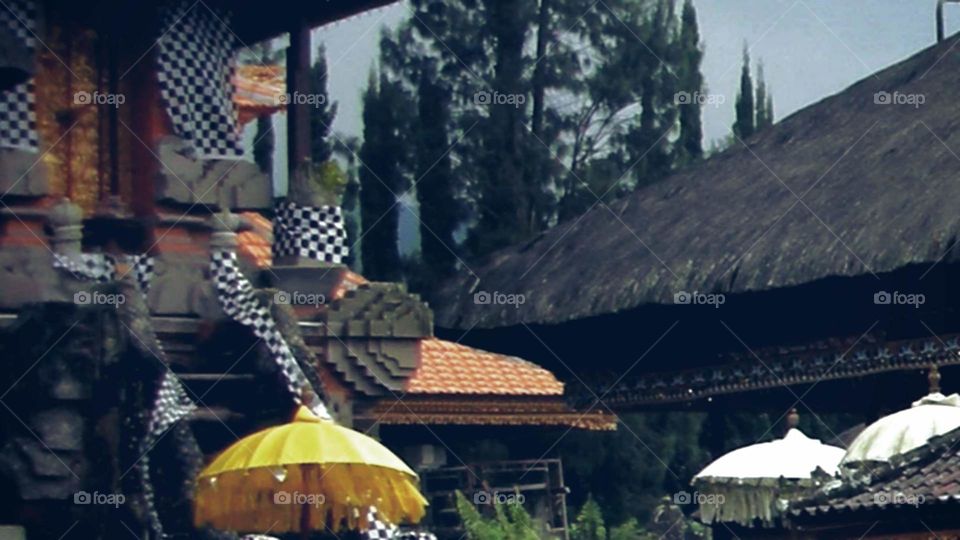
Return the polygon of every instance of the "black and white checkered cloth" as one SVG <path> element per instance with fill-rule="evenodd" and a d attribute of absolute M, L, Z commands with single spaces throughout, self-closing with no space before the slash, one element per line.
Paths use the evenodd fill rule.
<path fill-rule="evenodd" d="M 0 147 L 4 148 L 25 150 L 36 152 L 38 148 L 38 138 L 36 121 L 34 83 L 32 77 L 29 81 L 19 84 L 12 89 L 0 92 Z M 32 52 L 36 47 L 36 40 L 35 36 L 38 4 L 33 0 L 8 0 L 0 6 L 0 30 L 13 34 L 24 42 Z"/>
<path fill-rule="evenodd" d="M 158 78 L 162 97 L 176 133 L 192 144 L 198 158 L 218 158 L 235 159 L 244 155 L 234 102 L 235 36 L 229 27 L 230 18 L 227 12 L 217 12 L 203 2 L 172 0 L 166 4 L 162 12 L 163 32 L 158 42 Z"/>
<path fill-rule="evenodd" d="M 112 281 L 116 278 L 116 260 L 111 256 L 106 254 L 92 253 L 81 253 L 76 255 L 54 254 L 53 267 L 66 270 L 78 278 L 104 283 Z M 148 292 L 155 265 L 154 258 L 146 254 L 124 256 L 124 260 L 130 265 L 135 276 L 140 290 L 144 295 Z"/>
<path fill-rule="evenodd" d="M 150 284 L 154 274 L 155 266 L 155 259 L 147 254 L 133 255 L 127 256 L 126 260 L 131 266 L 141 291 L 145 294 L 149 291 Z"/>
<path fill-rule="evenodd" d="M 149 412 L 147 428 L 139 447 L 141 457 L 138 463 L 140 476 L 147 513 L 151 527 L 159 538 L 164 538 L 162 523 L 156 509 L 153 487 L 150 475 L 149 452 L 164 433 L 196 409 L 196 405 L 187 395 L 179 379 L 168 367 L 164 374 Z M 116 270 L 116 262 L 111 255 L 83 253 L 75 255 L 56 254 L 52 266 L 68 271 L 78 278 L 99 282 L 108 282 L 117 279 Z M 154 262 L 153 258 L 145 254 L 124 257 L 126 261 L 131 264 L 137 286 L 143 298 L 143 306 L 146 307 L 146 295 L 153 272 Z M 165 367 L 169 365 L 159 340 L 154 335 L 136 338 L 141 341 L 145 339 L 155 344 L 155 352 Z"/>
<path fill-rule="evenodd" d="M 372 506 L 368 510 L 367 516 L 368 528 L 362 535 L 364 540 L 436 540 L 436 536 L 429 532 L 415 531 L 403 531 L 394 525 L 380 519 L 377 508 Z"/>
<path fill-rule="evenodd" d="M 301 206 L 288 200 L 276 204 L 274 223 L 274 243 L 273 250 L 274 256 L 297 256 L 330 263 L 339 264 L 350 254 L 341 208 L 337 206 L 327 206 L 315 207 Z"/>
<path fill-rule="evenodd" d="M 156 509 L 154 492 L 150 475 L 149 452 L 164 433 L 193 412 L 198 407 L 187 395 L 178 377 L 168 368 L 163 377 L 151 410 L 146 433 L 140 445 L 141 459 L 139 463 L 139 470 L 141 477 L 148 516 L 151 523 L 151 527 L 159 538 L 165 538 L 162 523 Z"/>
<path fill-rule="evenodd" d="M 256 297 L 252 286 L 239 269 L 236 253 L 228 250 L 214 250 L 211 256 L 211 272 L 217 292 L 219 302 L 224 312 L 234 320 L 250 328 L 256 336 L 264 341 L 271 355 L 280 369 L 289 389 L 297 403 L 308 406 L 320 417 L 329 419 L 330 415 L 299 365 L 288 343 L 279 330 L 270 312 Z"/>
<path fill-rule="evenodd" d="M 76 255 L 54 254 L 53 267 L 66 270 L 78 278 L 103 283 L 114 280 L 116 272 L 116 262 L 110 255 L 97 253 L 81 253 Z"/>

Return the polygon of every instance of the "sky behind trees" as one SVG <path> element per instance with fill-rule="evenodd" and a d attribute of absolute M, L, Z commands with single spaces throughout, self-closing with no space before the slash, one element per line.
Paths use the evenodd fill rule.
<path fill-rule="evenodd" d="M 738 83 L 744 41 L 750 48 L 753 61 L 763 61 L 778 120 L 930 45 L 934 43 L 934 0 L 695 0 L 701 32 L 706 50 L 702 68 L 709 92 L 727 98 L 721 106 L 707 105 L 704 110 L 705 147 L 729 134 L 734 118 L 734 100 Z M 340 103 L 334 130 L 347 135 L 361 136 L 361 95 L 378 50 L 379 30 L 382 26 L 395 27 L 410 14 L 407 4 L 398 3 L 316 31 L 315 38 L 326 45 L 330 70 L 330 97 Z M 960 5 L 947 5 L 947 32 L 960 30 Z M 593 9 L 604 9 L 598 2 Z"/>

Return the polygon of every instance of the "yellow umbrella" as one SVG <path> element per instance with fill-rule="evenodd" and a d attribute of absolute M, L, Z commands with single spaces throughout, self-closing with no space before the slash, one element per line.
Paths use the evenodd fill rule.
<path fill-rule="evenodd" d="M 194 507 L 194 520 L 196 525 L 240 532 L 306 533 L 313 530 L 338 529 L 344 522 L 351 530 L 367 526 L 367 508 L 375 506 L 380 517 L 392 523 L 417 522 L 423 517 L 426 501 L 417 489 L 417 475 L 400 459 L 380 443 L 360 433 L 319 418 L 305 407 L 301 407 L 292 422 L 260 431 L 240 440 L 221 453 L 198 477 Z"/>

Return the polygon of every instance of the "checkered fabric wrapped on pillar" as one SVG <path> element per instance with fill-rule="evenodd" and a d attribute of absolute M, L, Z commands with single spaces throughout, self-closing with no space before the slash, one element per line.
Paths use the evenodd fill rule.
<path fill-rule="evenodd" d="M 305 206 L 286 200 L 276 205 L 274 221 L 274 256 L 295 256 L 340 265 L 349 254 L 349 250 L 341 208 L 337 206 L 325 206 L 315 207 Z"/>
<path fill-rule="evenodd" d="M 34 83 L 33 78 L 6 91 L 0 91 L 0 148 L 16 149 L 36 152 L 38 148 L 38 138 L 35 107 Z M 35 29 L 37 17 L 37 3 L 33 0 L 8 0 L 0 6 L 0 30 L 13 35 L 24 43 L 30 51 L 34 51 L 36 47 Z"/>

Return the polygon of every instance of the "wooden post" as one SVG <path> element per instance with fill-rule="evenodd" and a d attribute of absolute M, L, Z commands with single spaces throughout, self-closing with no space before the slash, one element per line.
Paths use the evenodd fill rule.
<path fill-rule="evenodd" d="M 944 7 L 945 0 L 938 0 L 936 11 L 936 19 L 937 41 L 938 43 L 943 41 L 945 32 L 944 27 L 943 11 Z"/>
<path fill-rule="evenodd" d="M 311 47 L 310 28 L 302 21 L 298 21 L 290 33 L 290 46 L 287 52 L 286 62 L 288 99 L 287 108 L 288 168 L 288 195 L 297 169 L 310 156 L 311 138 L 309 119 L 309 106 L 304 99 L 294 99 L 298 96 L 312 93 L 309 77 Z"/>

